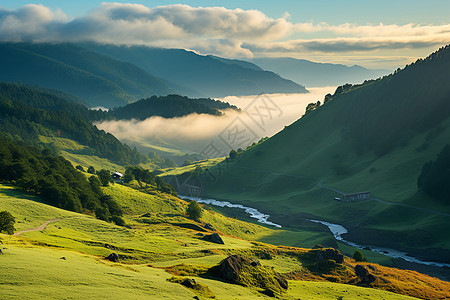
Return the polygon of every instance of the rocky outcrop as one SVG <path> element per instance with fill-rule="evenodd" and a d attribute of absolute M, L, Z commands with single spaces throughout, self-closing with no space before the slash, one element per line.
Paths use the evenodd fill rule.
<path fill-rule="evenodd" d="M 316 254 L 315 255 L 314 257 L 316 261 L 330 260 L 334 260 L 337 263 L 343 263 L 344 261 L 344 255 L 339 252 L 341 251 L 331 248 L 325 248 L 321 249 L 316 249 L 311 251 Z"/>
<path fill-rule="evenodd" d="M 186 278 L 185 280 L 181 282 L 181 285 L 186 286 L 184 287 L 192 288 L 196 287 L 197 284 L 195 280 L 194 279 Z"/>
<path fill-rule="evenodd" d="M 113 262 L 117 262 L 119 261 L 119 257 L 118 254 L 114 253 L 111 253 L 110 255 L 105 258 L 105 259 L 109 260 Z"/>
<path fill-rule="evenodd" d="M 225 259 L 219 264 L 215 270 L 215 275 L 220 278 L 228 282 L 237 283 L 237 279 L 244 265 L 256 266 L 260 266 L 259 261 L 253 259 L 249 259 L 238 255 L 231 255 Z"/>
<path fill-rule="evenodd" d="M 376 276 L 372 275 L 366 267 L 362 265 L 356 265 L 355 267 L 355 271 L 356 275 L 360 278 L 360 282 L 358 283 L 366 285 L 370 284 L 376 280 Z"/>
<path fill-rule="evenodd" d="M 224 243 L 222 239 L 217 233 L 214 233 L 210 235 L 205 235 L 202 239 L 213 243 L 221 244 L 225 244 Z"/>
<path fill-rule="evenodd" d="M 211 269 L 211 274 L 225 281 L 246 286 L 255 286 L 264 289 L 263 293 L 269 296 L 273 297 L 282 293 L 288 289 L 288 283 L 286 279 L 277 272 L 272 269 L 274 268 L 263 267 L 258 260 L 248 258 L 238 255 L 231 255 L 225 259 L 217 266 Z"/>

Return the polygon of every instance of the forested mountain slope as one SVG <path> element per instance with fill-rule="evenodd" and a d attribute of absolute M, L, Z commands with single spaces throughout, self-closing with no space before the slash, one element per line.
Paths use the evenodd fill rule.
<path fill-rule="evenodd" d="M 92 154 L 105 158 L 120 164 L 135 164 L 148 161 L 148 157 L 141 154 L 122 143 L 112 135 L 103 131 L 92 125 L 91 121 L 112 118 L 108 113 L 100 111 L 90 110 L 81 104 L 68 101 L 57 94 L 21 85 L 0 83 L 0 128 L 2 133 L 14 139 L 25 140 L 35 142 L 39 142 L 39 136 L 60 136 L 72 139 L 83 145 L 91 147 L 87 151 Z"/>
<path fill-rule="evenodd" d="M 450 45 L 423 59 L 379 80 L 369 81 L 362 85 L 340 87 L 335 95 L 327 100 L 326 104 L 312 111 L 265 142 L 243 153 L 223 175 L 213 182 L 205 176 L 209 196 L 244 201 L 278 216 L 278 220 L 293 226 L 301 223 L 304 218 L 318 218 L 346 225 L 349 230 L 348 238 L 363 243 L 394 247 L 412 252 L 422 257 L 448 261 L 450 256 L 449 221 L 450 205 L 448 197 L 436 197 L 420 188 L 417 183 L 425 163 L 436 160 L 439 154 L 450 141 Z M 346 204 L 332 199 L 341 193 L 353 193 L 370 191 L 372 200 Z M 445 171 L 440 170 L 431 174 L 441 174 Z"/>
<path fill-rule="evenodd" d="M 0 71 L 0 81 L 30 84 L 61 90 L 81 97 L 91 105 L 96 106 L 112 107 L 129 103 L 141 98 L 156 95 L 165 95 L 183 91 L 163 80 L 152 75 L 132 64 L 119 61 L 107 56 L 92 52 L 73 44 L 0 43 L 0 63 L 2 67 Z"/>
<path fill-rule="evenodd" d="M 295 82 L 285 79 L 272 72 L 262 70 L 250 63 L 221 59 L 216 57 L 199 55 L 193 52 L 180 49 L 171 49 L 153 48 L 142 46 L 123 46 L 92 44 L 86 43 L 81 46 L 93 51 L 127 62 L 132 63 L 152 74 L 180 85 L 185 86 L 200 92 L 207 97 L 221 97 L 233 95 L 256 95 L 262 93 L 307 93 L 306 89 Z"/>

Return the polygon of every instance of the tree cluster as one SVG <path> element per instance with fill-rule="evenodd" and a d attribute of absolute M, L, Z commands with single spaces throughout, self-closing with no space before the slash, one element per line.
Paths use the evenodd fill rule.
<path fill-rule="evenodd" d="M 446 204 L 450 204 L 450 146 L 448 143 L 441 151 L 438 155 L 436 160 L 432 161 L 426 162 L 423 166 L 421 173 L 418 178 L 417 184 L 420 189 L 430 196 Z"/>
<path fill-rule="evenodd" d="M 201 99 L 192 99 L 184 96 L 176 95 L 170 95 L 166 96 L 153 96 L 149 98 L 140 100 L 122 107 L 115 108 L 109 111 L 115 117 L 121 119 L 135 119 L 144 120 L 152 116 L 160 116 L 166 118 L 171 118 L 185 116 L 192 113 L 216 115 L 221 115 L 220 110 L 225 109 L 238 109 L 238 108 L 227 103 L 217 100 L 203 98 Z"/>
<path fill-rule="evenodd" d="M 128 183 L 133 180 L 137 180 L 140 184 L 144 183 L 155 186 L 157 190 L 166 193 L 176 196 L 177 194 L 175 190 L 172 185 L 165 183 L 164 180 L 154 174 L 147 169 L 144 169 L 138 166 L 128 166 L 123 177 L 124 183 Z"/>
<path fill-rule="evenodd" d="M 70 162 L 60 156 L 56 156 L 51 150 L 47 149 L 42 150 L 34 147 L 29 146 L 21 142 L 12 141 L 4 137 L 0 137 L 0 180 L 6 181 L 20 187 L 26 191 L 40 196 L 50 204 L 57 207 L 77 212 L 81 212 L 90 211 L 94 212 L 97 218 L 107 221 L 113 220 L 113 216 L 122 217 L 122 210 L 118 204 L 109 196 L 103 194 L 100 188 L 101 183 L 97 176 L 93 175 L 87 180 L 85 176 L 72 166 Z"/>

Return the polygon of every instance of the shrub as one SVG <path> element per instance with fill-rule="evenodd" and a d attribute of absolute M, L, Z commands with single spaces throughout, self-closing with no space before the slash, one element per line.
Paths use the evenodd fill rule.
<path fill-rule="evenodd" d="M 368 261 L 366 259 L 360 250 L 356 250 L 353 255 L 353 259 L 358 262 L 364 262 Z"/>
<path fill-rule="evenodd" d="M 98 175 L 100 181 L 103 186 L 108 186 L 109 184 L 112 180 L 110 173 L 108 170 L 103 169 L 99 171 L 97 175 Z"/>
<path fill-rule="evenodd" d="M 191 201 L 186 211 L 189 218 L 193 220 L 197 221 L 201 218 L 202 214 L 202 209 L 198 203 L 199 202 L 193 201 Z"/>
<path fill-rule="evenodd" d="M 8 211 L 1 211 L 0 214 L 0 232 L 6 232 L 6 233 L 11 235 L 14 233 L 15 229 L 14 227 L 15 219 Z"/>

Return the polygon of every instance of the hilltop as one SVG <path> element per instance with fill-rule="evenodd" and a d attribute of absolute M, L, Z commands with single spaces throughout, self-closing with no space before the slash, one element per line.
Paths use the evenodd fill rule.
<path fill-rule="evenodd" d="M 153 96 L 149 98 L 140 100 L 122 107 L 118 107 L 110 110 L 109 113 L 119 119 L 133 119 L 144 120 L 153 116 L 160 116 L 166 118 L 172 118 L 185 116 L 193 113 L 202 114 L 208 114 L 218 116 L 224 114 L 220 111 L 228 109 L 239 110 L 236 106 L 230 104 L 219 100 L 215 100 L 207 98 L 192 99 L 185 96 L 175 95 L 170 95 L 166 96 Z"/>

